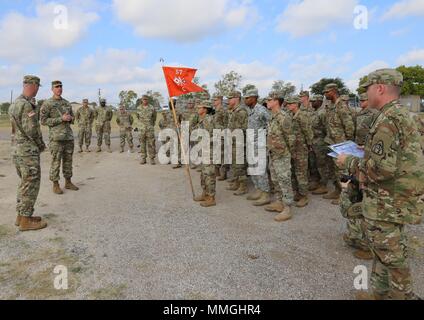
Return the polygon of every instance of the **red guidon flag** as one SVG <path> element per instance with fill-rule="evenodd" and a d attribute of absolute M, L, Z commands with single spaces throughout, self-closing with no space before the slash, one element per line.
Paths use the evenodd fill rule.
<path fill-rule="evenodd" d="M 163 67 L 163 69 L 170 97 L 175 97 L 179 96 L 193 92 L 200 92 L 204 91 L 204 89 L 192 82 L 195 76 L 197 69 L 186 68 L 168 67 Z"/>

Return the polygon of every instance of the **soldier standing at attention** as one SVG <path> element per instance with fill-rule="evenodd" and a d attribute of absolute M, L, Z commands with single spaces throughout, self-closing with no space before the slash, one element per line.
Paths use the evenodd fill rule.
<path fill-rule="evenodd" d="M 325 141 L 328 146 L 348 141 L 354 139 L 354 125 L 351 113 L 346 104 L 339 95 L 339 90 L 337 84 L 328 84 L 325 88 L 324 93 L 329 103 L 326 110 L 326 131 L 327 135 Z M 323 199 L 332 200 L 332 205 L 339 205 L 340 203 L 341 186 L 340 179 L 340 173 L 334 161 L 332 161 L 330 174 L 335 182 L 335 191 L 324 196 Z M 328 153 L 332 150 L 328 149 Z"/>
<path fill-rule="evenodd" d="M 91 144 L 92 132 L 92 128 L 94 120 L 94 111 L 89 107 L 88 103 L 88 99 L 83 99 L 83 106 L 77 110 L 75 117 L 76 122 L 77 121 L 79 128 L 78 138 L 79 142 L 79 149 L 80 147 L 79 153 L 83 153 L 83 146 L 85 141 L 86 148 L 86 152 L 91 152 L 89 148 Z"/>
<path fill-rule="evenodd" d="M 364 159 L 359 159 L 352 156 L 340 155 L 336 162 L 342 170 L 348 169 L 352 173 L 356 173 L 364 191 L 363 210 L 364 220 L 362 226 L 365 233 L 366 240 L 374 256 L 374 263 L 371 276 L 372 296 L 363 292 L 357 295 L 357 299 L 391 299 L 395 300 L 418 299 L 413 290 L 410 268 L 408 264 L 408 243 L 405 233 L 405 225 L 421 223 L 424 206 L 424 158 L 421 151 L 417 127 L 411 118 L 409 112 L 399 101 L 403 77 L 401 73 L 394 69 L 380 69 L 368 75 L 368 81 L 361 86 L 367 90 L 370 107 L 377 109 L 379 113 L 366 139 Z"/>
<path fill-rule="evenodd" d="M 33 216 L 35 203 L 39 194 L 41 177 L 40 155 L 46 148 L 43 139 L 40 127 L 40 108 L 30 102 L 37 95 L 40 85 L 40 78 L 33 76 L 25 76 L 23 82 L 23 92 L 9 108 L 9 114 L 12 127 L 12 141 L 13 147 L 12 158 L 17 171 L 18 176 L 21 180 L 17 191 L 17 204 L 16 208 L 17 214 L 15 225 L 18 226 L 20 231 L 29 231 L 42 229 L 46 227 L 47 223 L 40 218 Z"/>
<path fill-rule="evenodd" d="M 247 167 L 245 154 L 243 159 L 239 159 L 239 163 L 237 163 L 237 150 L 240 152 L 245 150 L 245 138 L 248 125 L 248 114 L 246 109 L 241 106 L 241 93 L 238 91 L 234 91 L 229 94 L 227 98 L 228 100 L 230 112 L 229 123 L 229 129 L 233 132 L 236 130 L 242 130 L 244 136 L 242 141 L 238 141 L 234 136 L 232 143 L 232 170 L 235 179 L 226 190 L 235 191 L 234 195 L 240 196 L 248 193 L 247 178 Z"/>
<path fill-rule="evenodd" d="M 60 195 L 63 194 L 59 184 L 61 163 L 64 179 L 65 177 L 65 189 L 76 191 L 80 190 L 72 183 L 73 169 L 74 139 L 73 132 L 71 126 L 74 122 L 74 116 L 71 104 L 66 100 L 62 98 L 63 89 L 63 85 L 61 81 L 52 81 L 52 87 L 53 97 L 45 101 L 41 109 L 41 123 L 45 126 L 49 126 L 49 147 L 52 157 L 50 173 L 50 179 L 53 183 L 53 192 Z"/>
<path fill-rule="evenodd" d="M 300 99 L 297 97 L 290 97 L 286 99 L 287 107 L 292 112 L 292 130 L 295 137 L 295 142 L 294 142 L 291 154 L 292 158 L 292 173 L 293 180 L 292 184 L 295 192 L 295 196 L 296 206 L 300 208 L 307 206 L 309 202 L 308 195 L 309 188 L 308 175 L 308 159 L 309 151 L 312 147 L 313 136 L 313 132 L 310 125 L 309 112 L 300 109 Z"/>
<path fill-rule="evenodd" d="M 209 114 L 211 113 L 213 109 L 209 101 L 203 101 L 198 104 L 198 129 L 203 129 L 207 131 L 211 140 L 210 147 L 210 164 L 202 163 L 201 177 L 202 195 L 195 198 L 194 200 L 201 203 L 199 204 L 203 207 L 209 207 L 216 206 L 216 202 L 215 198 L 216 192 L 216 179 L 215 170 L 216 166 L 213 162 L 213 135 L 214 125 L 213 116 Z"/>
<path fill-rule="evenodd" d="M 223 102 L 223 96 L 218 94 L 214 94 L 212 98 L 213 105 L 215 109 L 214 119 L 215 129 L 224 130 L 228 129 L 228 112 L 224 109 Z M 220 140 L 222 144 L 221 149 L 221 164 L 216 166 L 216 174 L 218 181 L 225 181 L 227 178 L 228 165 L 225 162 L 225 153 L 224 155 L 225 147 L 225 142 L 224 138 Z"/>
<path fill-rule="evenodd" d="M 247 105 L 249 112 L 248 125 L 248 129 L 254 129 L 254 137 L 253 146 L 257 149 L 262 148 L 266 154 L 266 145 L 259 146 L 259 130 L 263 130 L 266 131 L 271 116 L 267 109 L 258 103 L 259 94 L 257 88 L 248 90 L 245 94 L 245 104 Z M 269 177 L 266 169 L 263 175 L 251 176 L 251 178 L 255 187 L 255 191 L 247 197 L 247 200 L 254 201 L 253 206 L 263 206 L 271 203 L 270 192 Z M 267 159 L 263 159 L 266 163 Z"/>
<path fill-rule="evenodd" d="M 142 165 L 146 164 L 146 159 L 149 154 L 151 165 L 155 165 L 156 150 L 155 135 L 155 128 L 157 113 L 154 107 L 149 104 L 149 96 L 143 94 L 142 99 L 142 103 L 137 109 L 137 118 L 140 123 L 139 131 L 140 134 L 139 139 L 141 147 L 141 160 L 140 164 Z"/>
<path fill-rule="evenodd" d="M 124 153 L 124 148 L 127 141 L 130 148 L 131 153 L 135 152 L 134 151 L 133 137 L 132 132 L 133 128 L 132 127 L 134 120 L 133 116 L 128 112 L 127 111 L 123 105 L 121 105 L 117 115 L 116 122 L 120 128 L 120 146 L 121 148 L 120 153 Z"/>
<path fill-rule="evenodd" d="M 276 201 L 264 208 L 267 211 L 280 213 L 273 219 L 278 222 L 283 222 L 291 219 L 292 215 L 291 208 L 294 203 L 294 197 L 292 183 L 291 151 L 294 141 L 294 137 L 292 133 L 292 117 L 287 113 L 281 111 L 283 100 L 278 93 L 270 93 L 268 100 L 268 107 L 272 112 L 272 117 L 268 125 L 267 147 L 269 152 L 271 178 L 276 191 Z"/>
<path fill-rule="evenodd" d="M 103 152 L 101 148 L 103 143 L 103 137 L 109 153 L 112 153 L 111 146 L 111 122 L 113 117 L 113 113 L 112 108 L 108 107 L 107 108 L 106 99 L 100 99 L 100 107 L 96 109 L 95 114 L 96 123 L 97 145 L 98 146 L 97 151 L 98 153 Z"/>

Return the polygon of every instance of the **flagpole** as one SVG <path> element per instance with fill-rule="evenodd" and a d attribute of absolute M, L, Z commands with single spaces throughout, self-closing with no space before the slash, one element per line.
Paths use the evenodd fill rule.
<path fill-rule="evenodd" d="M 186 164 L 185 166 L 186 168 L 186 172 L 189 179 L 189 181 L 191 188 L 193 199 L 194 201 L 195 197 L 195 193 L 191 174 L 190 170 L 189 161 L 187 161 L 187 157 L 184 149 L 181 132 L 180 128 L 180 124 L 178 122 L 176 113 L 173 99 L 170 97 L 169 99 L 171 106 L 172 111 L 175 124 L 177 129 L 177 133 L 179 138 L 180 143 L 181 153 L 183 157 Z"/>

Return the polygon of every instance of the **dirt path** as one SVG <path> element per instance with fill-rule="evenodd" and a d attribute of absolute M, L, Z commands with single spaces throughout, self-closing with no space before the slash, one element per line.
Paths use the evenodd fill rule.
<path fill-rule="evenodd" d="M 53 195 L 48 177 L 50 155 L 46 153 L 42 155 L 42 185 L 36 212 L 49 220 L 49 228 L 39 232 L 19 233 L 13 225 L 15 217 L 15 192 L 18 180 L 10 160 L 8 143 L 0 140 L 0 299 L 207 299 L 353 299 L 353 269 L 359 264 L 370 265 L 354 259 L 341 240 L 344 230 L 343 221 L 337 209 L 319 198 L 313 198 L 311 205 L 304 210 L 296 210 L 294 220 L 285 224 L 274 223 L 272 215 L 225 191 L 226 183 L 218 184 L 217 208 L 202 209 L 190 200 L 190 192 L 183 170 L 173 170 L 168 166 L 139 166 L 136 154 L 120 154 L 116 152 L 118 142 L 114 140 L 115 153 L 75 155 L 75 180 L 81 192 L 67 192 L 62 196 Z M 423 227 L 408 228 L 414 250 L 412 261 L 416 291 L 424 297 L 423 247 L 418 244 L 424 237 Z M 67 266 L 69 274 L 69 290 L 55 290 L 53 269 L 58 265 Z M 195 184 L 199 184 L 199 174 L 194 173 Z"/>

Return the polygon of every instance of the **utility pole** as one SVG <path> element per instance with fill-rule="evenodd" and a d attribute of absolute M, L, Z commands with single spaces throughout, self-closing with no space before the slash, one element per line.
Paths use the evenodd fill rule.
<path fill-rule="evenodd" d="M 10 103 L 11 105 L 13 102 L 13 90 L 11 90 Z"/>

